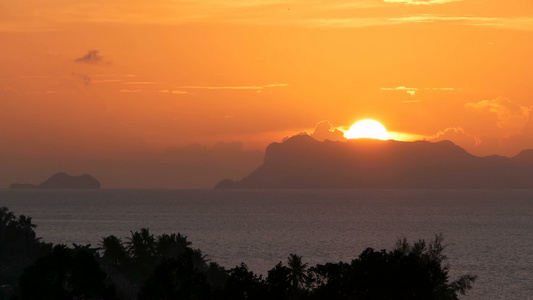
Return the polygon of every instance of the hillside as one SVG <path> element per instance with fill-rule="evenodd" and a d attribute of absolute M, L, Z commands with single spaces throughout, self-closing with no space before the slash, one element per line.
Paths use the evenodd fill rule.
<path fill-rule="evenodd" d="M 240 181 L 224 180 L 218 183 L 215 188 L 222 189 L 326 189 L 334 188 L 357 189 L 389 188 L 393 189 L 470 188 L 533 188 L 533 151 L 527 150 L 513 158 L 497 156 L 479 157 L 470 154 L 460 147 L 447 140 L 434 143 L 426 141 L 404 142 L 390 140 L 386 141 L 366 139 L 356 139 L 345 142 L 317 141 L 309 136 L 299 134 L 281 143 L 273 143 L 267 147 L 263 164 Z"/>

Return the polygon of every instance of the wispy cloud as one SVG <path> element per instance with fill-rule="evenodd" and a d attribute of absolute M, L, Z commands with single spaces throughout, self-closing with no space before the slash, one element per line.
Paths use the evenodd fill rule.
<path fill-rule="evenodd" d="M 462 0 L 383 0 L 384 2 L 389 3 L 405 4 L 412 5 L 427 5 L 440 4 L 464 1 Z"/>
<path fill-rule="evenodd" d="M 290 85 L 286 84 L 266 84 L 268 85 L 254 86 L 179 86 L 176 88 L 181 89 L 195 89 L 214 90 L 262 90 L 267 88 L 282 87 L 286 87 Z"/>
<path fill-rule="evenodd" d="M 121 93 L 138 93 L 142 91 L 143 90 L 136 90 L 126 89 L 122 89 L 118 91 Z"/>
<path fill-rule="evenodd" d="M 416 91 L 420 90 L 418 88 L 414 88 L 402 86 L 397 86 L 399 87 L 391 88 L 380 88 L 380 90 L 385 91 Z"/>
<path fill-rule="evenodd" d="M 495 99 L 469 103 L 465 104 L 465 107 L 480 110 L 487 110 L 497 116 L 497 126 L 505 130 L 507 135 L 517 134 L 521 132 L 521 131 L 529 120 L 532 109 L 532 106 L 525 106 L 503 97 L 500 97 Z"/>
<path fill-rule="evenodd" d="M 424 88 L 425 90 L 429 90 L 446 91 L 457 91 L 462 89 L 456 88 L 450 88 L 444 87 L 446 88 Z"/>
<path fill-rule="evenodd" d="M 60 30 L 74 23 L 96 23 L 145 24 L 163 24 L 170 25 L 194 23 L 221 23 L 275 25 L 285 25 L 303 27 L 334 27 L 342 28 L 378 26 L 417 22 L 447 22 L 471 25 L 498 26 L 518 29 L 533 30 L 533 18 L 514 12 L 498 18 L 492 14 L 485 17 L 479 13 L 473 16 L 427 14 L 423 15 L 408 15 L 416 8 L 419 12 L 423 6 L 425 11 L 451 3 L 463 4 L 468 10 L 479 5 L 480 11 L 486 10 L 487 5 L 482 1 L 477 4 L 464 0 L 344 0 L 332 1 L 310 0 L 280 0 L 268 1 L 264 0 L 248 1 L 244 0 L 228 1 L 219 0 L 193 1 L 179 1 L 157 0 L 151 2 L 116 0 L 113 6 L 102 0 L 88 1 L 48 1 L 28 0 L 26 1 L 7 1 L 2 7 L 6 12 L 0 18 L 0 31 L 39 31 Z"/>
<path fill-rule="evenodd" d="M 417 88 L 413 88 L 402 86 L 397 86 L 399 87 L 391 88 L 380 88 L 380 90 L 385 91 L 404 91 L 408 94 L 412 96 L 414 96 L 419 89 Z"/>
<path fill-rule="evenodd" d="M 3 85 L 2 90 L 5 91 L 12 93 L 18 94 L 20 92 L 17 89 L 10 86 L 4 86 Z"/>
<path fill-rule="evenodd" d="M 122 84 L 127 85 L 153 85 L 160 84 L 160 82 L 150 81 L 134 81 L 130 82 L 125 82 Z"/>
<path fill-rule="evenodd" d="M 388 18 L 389 21 L 396 23 L 432 23 L 439 22 L 444 23 L 459 24 L 471 26 L 497 27 L 524 30 L 533 30 L 533 17 L 493 17 L 471 16 L 443 15 L 444 14 L 421 14 L 415 15 Z"/>
<path fill-rule="evenodd" d="M 410 95 L 415 96 L 418 91 L 420 90 L 424 90 L 445 91 L 453 91 L 462 90 L 460 89 L 447 87 L 441 88 L 417 88 L 413 87 L 397 86 L 399 87 L 390 88 L 384 87 L 380 88 L 380 90 L 385 91 L 404 91 Z M 403 101 L 405 102 L 409 102 L 410 101 Z M 410 102 L 415 102 L 416 101 L 412 101 Z"/>
<path fill-rule="evenodd" d="M 190 92 L 179 90 L 168 90 L 164 89 L 166 90 L 160 90 L 157 92 L 163 93 L 180 94 L 187 94 Z"/>
<path fill-rule="evenodd" d="M 78 73 L 72 72 L 71 75 L 76 78 L 82 81 L 85 86 L 89 86 L 90 85 L 92 81 L 89 75 L 85 74 Z"/>

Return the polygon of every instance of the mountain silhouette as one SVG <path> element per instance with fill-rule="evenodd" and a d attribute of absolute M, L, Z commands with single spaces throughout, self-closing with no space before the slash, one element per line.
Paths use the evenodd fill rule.
<path fill-rule="evenodd" d="M 391 189 L 476 188 L 502 189 L 507 188 L 533 188 L 533 150 L 525 150 L 513 158 L 497 156 L 478 157 L 470 154 L 460 147 L 449 141 L 434 142 L 424 141 L 406 142 L 390 140 L 386 141 L 367 139 L 354 139 L 343 142 L 324 141 L 320 142 L 307 135 L 299 135 L 288 139 L 282 143 L 272 143 L 267 147 L 263 164 L 240 181 L 223 180 L 216 185 L 215 189 L 328 189 L 332 188 L 361 189 L 389 188 Z"/>
<path fill-rule="evenodd" d="M 53 175 L 39 185 L 14 183 L 9 187 L 12 189 L 99 189 L 101 186 L 100 182 L 95 178 L 87 174 L 76 176 L 72 176 L 64 172 L 60 172 Z"/>

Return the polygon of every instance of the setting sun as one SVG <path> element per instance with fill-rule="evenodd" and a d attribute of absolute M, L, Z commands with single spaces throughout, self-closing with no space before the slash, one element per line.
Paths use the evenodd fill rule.
<path fill-rule="evenodd" d="M 376 121 L 372 120 L 362 120 L 354 124 L 345 134 L 346 138 L 351 139 L 363 138 L 367 138 L 383 140 L 388 140 L 388 133 L 385 127 L 380 123 Z"/>

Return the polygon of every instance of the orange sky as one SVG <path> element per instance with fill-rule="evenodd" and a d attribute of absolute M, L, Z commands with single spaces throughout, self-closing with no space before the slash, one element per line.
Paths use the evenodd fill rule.
<path fill-rule="evenodd" d="M 140 161 L 164 163 L 163 153 L 192 149 L 190 144 L 200 144 L 207 153 L 221 153 L 215 145 L 233 145 L 232 151 L 249 154 L 285 137 L 304 131 L 312 132 L 319 121 L 328 120 L 335 128 L 347 129 L 357 120 L 370 118 L 380 121 L 390 131 L 403 133 L 395 138 L 449 139 L 476 155 L 516 155 L 520 150 L 533 147 L 533 125 L 530 114 L 533 104 L 533 2 L 529 0 L 367 0 L 337 1 L 293 0 L 129 1 L 0 0 L 0 155 L 4 170 L 0 175 L 0 187 L 14 181 L 41 181 L 59 169 L 75 173 L 91 171 L 109 179 L 112 187 L 143 186 L 143 180 L 121 181 L 119 169 Z M 176 179 L 187 184 L 145 184 L 150 187 L 207 187 L 217 180 L 213 174 L 209 182 L 184 175 Z M 260 163 L 261 157 L 253 154 L 248 162 L 241 162 L 241 169 L 219 166 L 217 172 L 241 177 Z M 122 159 L 125 164 L 106 173 L 106 162 Z M 206 165 L 208 160 L 197 158 L 198 165 Z"/>

